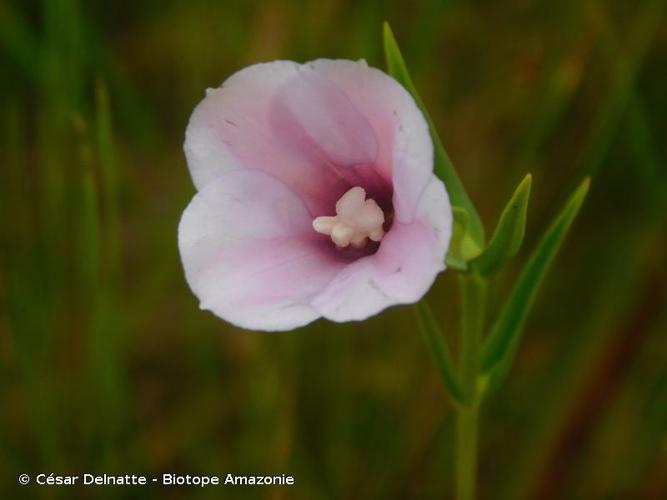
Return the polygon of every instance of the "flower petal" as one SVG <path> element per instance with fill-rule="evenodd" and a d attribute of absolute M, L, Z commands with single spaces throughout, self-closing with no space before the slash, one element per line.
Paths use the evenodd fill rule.
<path fill-rule="evenodd" d="M 284 136 L 292 130 L 289 123 L 281 123 L 274 117 L 277 94 L 288 82 L 298 80 L 300 65 L 290 61 L 276 61 L 247 67 L 231 76 L 220 88 L 207 90 L 207 96 L 198 104 L 191 117 L 186 131 L 185 150 L 190 170 L 196 187 L 200 189 L 226 172 L 244 168 L 261 170 L 277 178 L 302 197 L 310 210 L 318 215 L 325 215 L 344 191 L 349 187 L 347 182 L 338 175 L 310 148 L 303 147 L 301 143 L 284 141 Z"/>
<path fill-rule="evenodd" d="M 351 168 L 361 165 L 374 163 L 377 157 L 378 143 L 375 133 L 367 119 L 340 88 L 309 65 L 301 65 L 297 77 L 289 81 L 280 91 L 276 98 L 272 118 L 276 126 L 276 132 L 283 133 L 283 138 L 289 142 L 300 137 L 302 148 L 316 148 L 330 166 Z M 347 173 L 342 169 L 341 174 Z"/>
<path fill-rule="evenodd" d="M 427 122 L 411 95 L 394 79 L 382 71 L 367 66 L 366 61 L 335 60 L 322 59 L 304 64 L 342 90 L 352 104 L 365 118 L 373 129 L 378 142 L 376 165 L 384 179 L 391 179 L 393 187 L 393 205 L 397 219 L 404 224 L 413 220 L 422 193 L 432 176 L 433 170 L 433 147 Z"/>
<path fill-rule="evenodd" d="M 452 216 L 447 194 L 441 181 L 433 176 L 418 203 L 414 221 L 406 225 L 396 221 L 383 239 L 377 252 L 354 262 L 341 271 L 310 303 L 327 319 L 340 322 L 365 319 L 392 305 L 416 302 L 427 292 L 439 272 L 444 270 L 445 256 L 451 234 Z"/>
<path fill-rule="evenodd" d="M 184 213 L 179 226 L 179 247 L 188 283 L 201 302 L 201 308 L 210 310 L 220 317 L 241 327 L 257 330 L 288 330 L 308 323 L 319 317 L 319 313 L 308 303 L 344 265 L 322 246 L 327 243 L 313 231 L 309 212 L 303 202 L 281 182 L 261 172 L 249 170 L 228 172 L 207 185 L 197 193 Z"/>

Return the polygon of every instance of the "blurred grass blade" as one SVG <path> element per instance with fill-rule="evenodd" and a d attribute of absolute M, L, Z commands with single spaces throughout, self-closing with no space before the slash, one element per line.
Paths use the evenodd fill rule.
<path fill-rule="evenodd" d="M 458 403 L 463 403 L 464 399 L 463 392 L 454 365 L 448 345 L 444 336 L 437 323 L 429 306 L 424 299 L 415 304 L 415 310 L 419 325 L 420 330 L 427 344 L 432 355 L 437 368 L 453 400 Z"/>
<path fill-rule="evenodd" d="M 580 159 L 577 169 L 580 176 L 594 176 L 602 166 L 625 114 L 628 109 L 638 78 L 650 52 L 651 45 L 662 27 L 664 27 L 663 14 L 666 0 L 648 0 L 643 3 L 641 10 L 636 16 L 629 31 L 624 34 L 624 39 L 629 41 L 626 50 L 614 50 L 611 57 L 613 61 L 611 79 L 607 93 L 603 97 L 597 113 L 591 125 L 591 137 Z M 610 51 L 604 46 L 613 41 L 609 29 L 605 29 L 602 34 L 602 51 Z"/>
<path fill-rule="evenodd" d="M 537 290 L 543 279 L 547 270 L 566 235 L 584 200 L 588 191 L 590 179 L 586 178 L 570 198 L 562 211 L 546 231 L 533 254 L 520 275 L 512 293 L 500 314 L 483 349 L 481 366 L 482 372 L 488 375 L 491 370 L 505 374 L 511 364 L 528 311 L 535 297 Z"/>
<path fill-rule="evenodd" d="M 82 188 L 81 235 L 81 253 L 82 257 L 80 261 L 82 276 L 88 300 L 90 300 L 94 303 L 98 299 L 100 284 L 99 272 L 101 229 L 100 230 L 98 211 L 98 195 L 92 173 L 87 169 L 83 174 Z"/>
<path fill-rule="evenodd" d="M 483 225 L 475 207 L 470 199 L 449 158 L 440 139 L 434 124 L 422 100 L 413 83 L 399 48 L 388 23 L 384 22 L 383 30 L 384 49 L 388 72 L 408 90 L 414 98 L 428 122 L 434 146 L 434 168 L 436 175 L 445 183 L 452 205 L 462 206 L 469 213 L 469 231 L 477 246 L 482 247 L 485 239 Z"/>
<path fill-rule="evenodd" d="M 98 79 L 95 86 L 96 135 L 97 149 L 102 178 L 103 200 L 105 209 L 104 218 L 106 225 L 106 251 L 108 256 L 107 269 L 108 279 L 112 288 L 112 293 L 116 291 L 120 267 L 120 257 L 121 251 L 120 216 L 118 204 L 119 194 L 118 164 L 116 158 L 114 140 L 113 136 L 109 94 L 105 83 Z"/>
<path fill-rule="evenodd" d="M 42 66 L 35 63 L 39 56 L 41 49 L 39 37 L 32 31 L 30 26 L 19 12 L 8 2 L 3 2 L 0 8 L 0 46 L 3 52 L 7 56 L 24 72 L 32 78 L 36 79 L 42 77 Z"/>
<path fill-rule="evenodd" d="M 488 275 L 494 272 L 508 259 L 515 256 L 520 248 L 524 238 L 527 209 L 530 193 L 532 176 L 528 174 L 519 185 L 502 213 L 492 238 L 488 246 L 481 255 L 471 262 L 471 266 L 483 275 Z"/>

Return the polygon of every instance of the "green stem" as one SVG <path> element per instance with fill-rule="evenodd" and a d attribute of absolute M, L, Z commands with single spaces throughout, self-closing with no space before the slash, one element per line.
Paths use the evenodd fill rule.
<path fill-rule="evenodd" d="M 473 500 L 475 497 L 475 492 L 477 460 L 478 422 L 479 410 L 479 406 L 462 408 L 458 410 L 456 424 L 456 498 L 459 500 Z"/>
<path fill-rule="evenodd" d="M 477 463 L 478 424 L 480 400 L 477 385 L 480 366 L 480 350 L 481 338 L 484 324 L 487 282 L 482 277 L 475 273 L 461 274 L 460 279 L 462 320 L 460 350 L 460 362 L 461 384 L 466 397 L 466 405 L 457 409 L 456 470 L 456 491 L 458 500 L 474 500 L 475 494 Z"/>

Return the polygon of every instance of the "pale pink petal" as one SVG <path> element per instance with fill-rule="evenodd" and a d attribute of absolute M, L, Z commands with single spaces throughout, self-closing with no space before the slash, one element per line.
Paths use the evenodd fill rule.
<path fill-rule="evenodd" d="M 301 147 L 309 148 L 316 147 L 327 162 L 335 166 L 351 168 L 362 164 L 373 164 L 377 158 L 378 142 L 374 131 L 368 120 L 341 89 L 330 80 L 322 76 L 309 65 L 301 65 L 298 71 L 299 75 L 282 87 L 277 97 L 273 118 L 277 132 L 289 131 L 293 137 L 284 136 L 285 140 L 293 140 L 294 136 L 302 136 L 305 140 L 301 143 Z"/>
<path fill-rule="evenodd" d="M 351 103 L 373 128 L 378 144 L 377 158 L 375 163 L 383 178 L 391 180 L 393 187 L 393 204 L 397 220 L 404 223 L 410 222 L 414 216 L 420 197 L 433 174 L 433 147 L 426 120 L 409 93 L 397 82 L 387 74 L 377 69 L 368 67 L 365 61 L 333 60 L 321 59 L 303 65 L 313 69 L 317 74 L 331 82 L 344 92 Z"/>
<path fill-rule="evenodd" d="M 223 173 L 241 168 L 257 169 L 266 172 L 279 179 L 303 198 L 310 210 L 318 215 L 325 215 L 335 202 L 349 187 L 348 182 L 335 173 L 314 148 L 297 139 L 299 131 L 292 131 L 293 125 L 289 123 L 277 123 L 275 117 L 278 93 L 290 82 L 299 80 L 301 65 L 288 61 L 277 61 L 250 66 L 234 74 L 218 89 L 210 89 L 192 114 L 186 131 L 185 150 L 190 170 L 196 187 L 200 189 Z M 285 135 L 292 137 L 292 141 L 285 141 Z"/>
<path fill-rule="evenodd" d="M 179 247 L 188 283 L 200 300 L 202 308 L 210 310 L 220 317 L 241 327 L 258 330 L 288 330 L 310 322 L 321 315 L 308 303 L 344 265 L 312 228 L 312 219 L 304 203 L 287 187 L 279 181 L 259 171 L 241 170 L 227 173 L 207 185 L 197 193 L 184 213 L 179 226 Z"/>
<path fill-rule="evenodd" d="M 353 262 L 344 269 L 313 299 L 312 304 L 324 317 L 337 322 L 365 319 L 392 305 L 417 302 L 428 290 L 439 272 L 444 270 L 445 256 L 451 234 L 452 216 L 447 194 L 442 183 L 433 176 L 418 203 L 414 221 L 406 225 L 395 221 L 389 232 L 385 235 L 376 253 Z"/>
<path fill-rule="evenodd" d="M 431 228 L 436 241 L 437 252 L 441 253 L 443 258 L 443 262 L 449 246 L 452 231 L 453 217 L 450 201 L 444 183 L 434 176 L 432 176 L 421 196 L 419 200 L 415 216 L 416 219 L 423 222 Z"/>

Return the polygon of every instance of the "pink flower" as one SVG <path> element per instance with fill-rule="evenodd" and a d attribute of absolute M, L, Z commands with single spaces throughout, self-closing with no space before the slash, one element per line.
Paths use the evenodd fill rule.
<path fill-rule="evenodd" d="M 418 302 L 443 268 L 453 220 L 445 186 L 433 175 L 433 148 L 426 121 L 408 92 L 390 76 L 361 62 L 342 60 L 319 60 L 304 64 L 282 61 L 254 65 L 235 73 L 218 89 L 211 89 L 192 114 L 186 133 L 185 150 L 190 171 L 198 191 L 184 213 L 179 226 L 179 246 L 187 281 L 204 308 L 240 327 L 257 330 L 289 330 L 322 317 L 339 322 L 364 319 L 392 305 Z"/>

